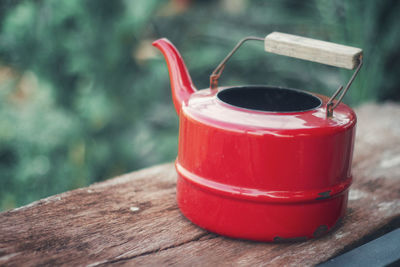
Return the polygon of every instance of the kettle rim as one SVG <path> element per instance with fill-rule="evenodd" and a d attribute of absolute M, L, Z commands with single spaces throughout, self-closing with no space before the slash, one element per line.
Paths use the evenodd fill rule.
<path fill-rule="evenodd" d="M 264 85 L 246 85 L 242 86 L 233 86 L 221 88 L 216 95 L 216 99 L 223 104 L 242 110 L 252 112 L 256 112 L 278 114 L 289 114 L 306 112 L 318 109 L 322 106 L 323 100 L 316 95 L 306 91 L 298 89 L 278 86 Z M 250 103 L 242 98 L 244 96 L 248 98 L 249 96 L 258 102 L 263 93 L 275 97 L 275 100 L 282 102 L 279 103 L 264 103 L 264 108 L 255 108 L 254 106 L 261 103 Z M 298 97 L 303 98 L 294 103 L 292 98 L 290 103 L 282 101 L 282 99 L 277 98 L 278 94 L 288 97 Z M 282 105 L 296 105 L 286 109 L 277 106 Z M 301 103 L 301 100 L 310 101 L 307 103 Z M 276 105 L 272 108 L 268 108 L 267 105 Z M 240 99 L 232 99 L 232 97 L 241 97 Z M 238 101 L 245 101 L 239 104 Z"/>

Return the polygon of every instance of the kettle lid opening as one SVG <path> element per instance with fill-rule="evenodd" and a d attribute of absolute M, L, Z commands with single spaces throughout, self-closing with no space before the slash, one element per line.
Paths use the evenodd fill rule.
<path fill-rule="evenodd" d="M 223 102 L 230 105 L 250 110 L 261 111 L 286 113 L 307 111 L 315 109 L 321 106 L 322 102 L 320 98 L 309 93 L 299 90 L 286 88 L 265 86 L 241 86 L 239 87 L 233 87 L 222 90 L 217 94 L 217 98 Z"/>

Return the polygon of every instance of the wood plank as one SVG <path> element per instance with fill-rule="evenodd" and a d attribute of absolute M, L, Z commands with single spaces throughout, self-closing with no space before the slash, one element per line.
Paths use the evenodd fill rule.
<path fill-rule="evenodd" d="M 277 54 L 311 61 L 338 67 L 350 69 L 354 69 L 359 63 L 359 58 L 362 53 L 361 48 L 352 47 L 334 43 L 299 36 L 278 32 L 274 32 L 266 36 L 265 41 L 265 51 Z"/>
<path fill-rule="evenodd" d="M 353 165 L 354 183 L 351 188 L 348 213 L 339 229 L 321 238 L 301 243 L 275 244 L 254 242 L 225 238 L 205 231 L 192 224 L 181 215 L 175 202 L 175 185 L 176 175 L 173 164 L 165 164 L 135 172 L 84 188 L 68 192 L 35 202 L 27 206 L 6 212 L 0 213 L 0 265 L 56 265 L 61 264 L 98 266 L 110 264 L 123 265 L 202 265 L 206 264 L 225 265 L 265 265 L 278 266 L 282 265 L 303 266 L 314 265 L 384 232 L 400 226 L 400 124 L 398 120 L 400 116 L 400 105 L 388 104 L 381 106 L 370 104 L 357 108 L 358 120 L 356 146 Z"/>

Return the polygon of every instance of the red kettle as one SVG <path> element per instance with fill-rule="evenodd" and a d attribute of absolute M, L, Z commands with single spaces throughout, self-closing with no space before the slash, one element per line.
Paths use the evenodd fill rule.
<path fill-rule="evenodd" d="M 178 156 L 176 161 L 177 179 L 177 202 L 182 213 L 195 224 L 212 232 L 231 237 L 262 241 L 299 241 L 321 236 L 334 228 L 345 214 L 349 188 L 352 182 L 351 165 L 355 134 L 356 116 L 353 110 L 340 102 L 362 66 L 362 49 L 277 32 L 273 32 L 264 38 L 248 37 L 241 40 L 210 76 L 210 89 L 196 90 L 178 50 L 166 39 L 159 39 L 153 43 L 165 56 L 170 74 L 173 102 L 180 119 Z M 345 88 L 341 87 L 330 97 L 293 89 L 260 85 L 247 86 L 219 87 L 218 80 L 226 63 L 240 46 L 247 41 L 264 41 L 265 51 L 335 66 L 356 70 Z"/>

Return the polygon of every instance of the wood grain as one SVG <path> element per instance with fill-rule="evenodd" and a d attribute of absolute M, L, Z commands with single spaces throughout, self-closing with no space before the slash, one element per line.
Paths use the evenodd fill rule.
<path fill-rule="evenodd" d="M 230 239 L 204 231 L 191 223 L 181 215 L 175 201 L 175 186 L 176 174 L 172 163 L 157 166 L 128 174 L 84 188 L 53 196 L 33 203 L 29 205 L 0 214 L 0 265 L 11 266 L 64 265 L 79 266 L 126 265 L 219 265 L 230 265 L 249 266 L 258 265 L 281 266 L 307 266 L 314 265 L 392 229 L 400 226 L 400 122 L 400 105 L 386 104 L 381 106 L 370 104 L 357 108 L 358 120 L 356 146 L 353 165 L 354 183 L 351 188 L 348 213 L 339 229 L 321 238 L 301 243 L 270 244 Z"/>
<path fill-rule="evenodd" d="M 359 58 L 362 53 L 361 48 L 352 47 L 338 44 L 304 37 L 288 34 L 278 32 L 274 32 L 266 36 L 265 41 L 265 51 L 277 54 L 311 61 L 338 67 L 350 69 L 354 69 L 359 63 Z"/>

